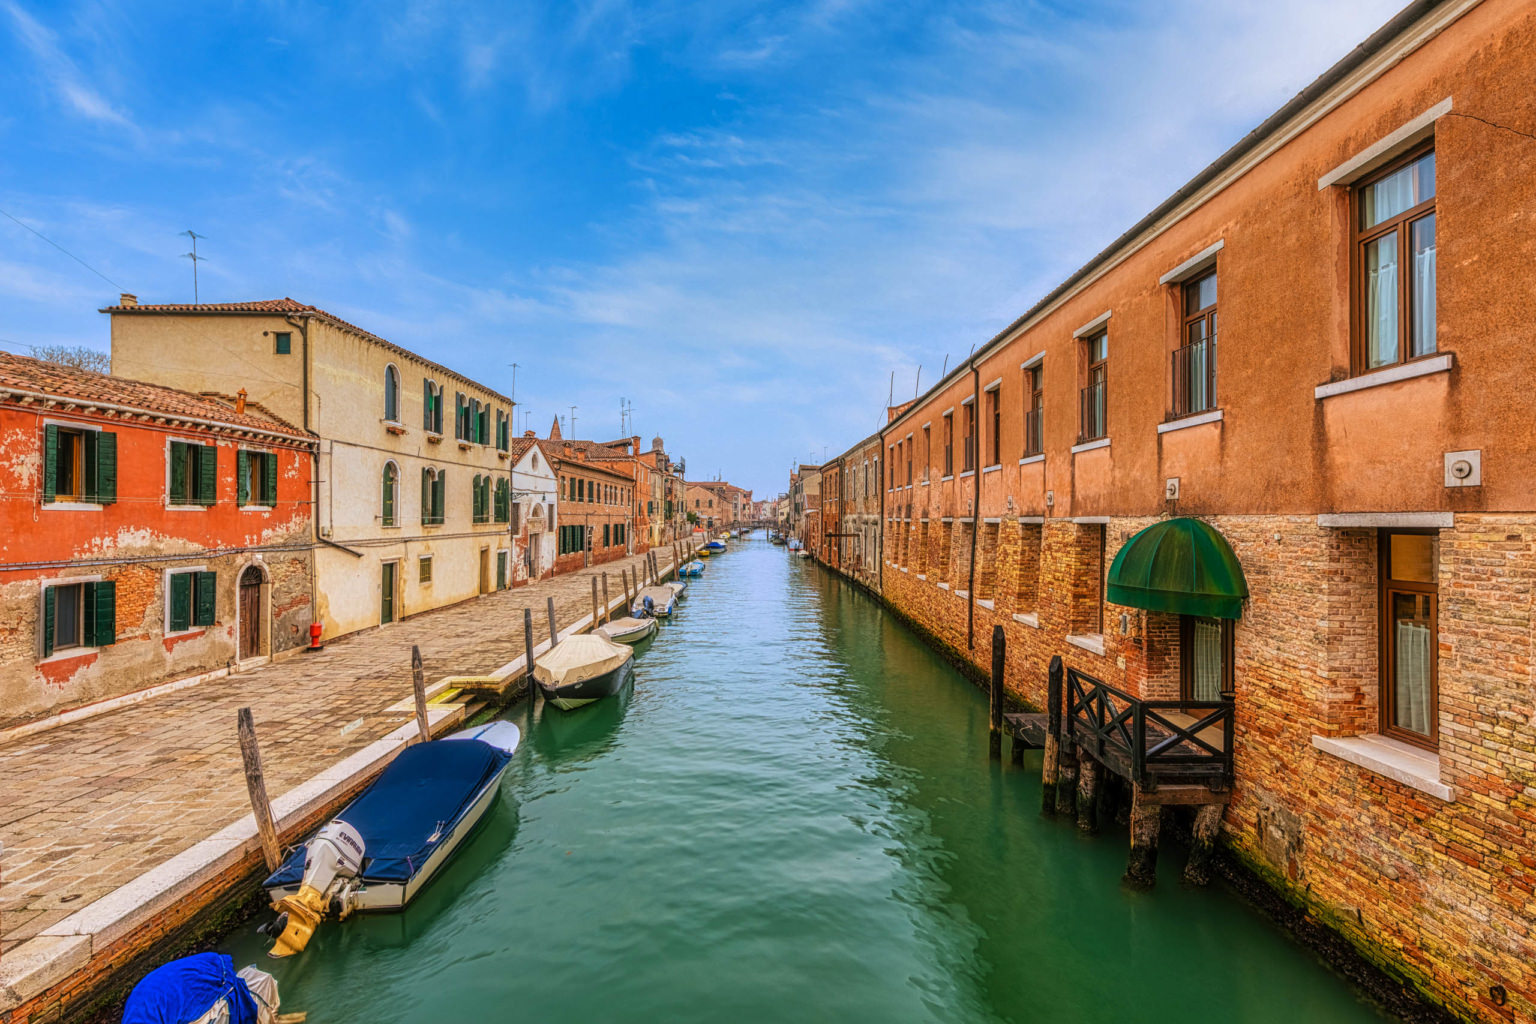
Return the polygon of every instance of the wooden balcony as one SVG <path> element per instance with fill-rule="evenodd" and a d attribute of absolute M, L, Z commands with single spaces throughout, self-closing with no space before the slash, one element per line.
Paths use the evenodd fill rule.
<path fill-rule="evenodd" d="M 1139 699 L 1076 670 L 1067 669 L 1063 711 L 1065 732 L 1078 748 L 1115 773 L 1131 780 L 1139 790 L 1154 792 L 1161 785 L 1197 785 L 1212 789 L 1229 789 L 1233 773 L 1234 704 L 1230 701 L 1159 701 Z"/>

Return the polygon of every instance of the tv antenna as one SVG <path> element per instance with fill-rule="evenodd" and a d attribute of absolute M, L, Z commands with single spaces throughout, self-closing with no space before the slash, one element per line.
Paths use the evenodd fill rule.
<path fill-rule="evenodd" d="M 514 362 L 510 365 L 512 369 L 511 398 L 513 406 L 516 407 L 515 395 L 516 375 L 516 371 L 520 364 Z"/>
<path fill-rule="evenodd" d="M 633 404 L 625 398 L 621 398 L 621 426 L 620 437 L 626 437 L 630 436 L 632 420 Z"/>
<path fill-rule="evenodd" d="M 206 257 L 199 256 L 197 252 L 197 242 L 200 238 L 206 240 L 206 236 L 202 236 L 190 229 L 180 233 L 192 239 L 192 251 L 182 256 L 191 260 L 194 272 L 194 304 L 199 303 L 198 278 L 197 265 L 199 261 L 206 260 Z"/>

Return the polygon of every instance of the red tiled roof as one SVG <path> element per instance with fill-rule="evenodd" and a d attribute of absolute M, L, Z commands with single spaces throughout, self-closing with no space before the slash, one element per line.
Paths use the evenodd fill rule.
<path fill-rule="evenodd" d="M 530 439 L 535 441 L 551 465 L 557 466 L 566 464 L 583 467 L 588 470 L 628 482 L 633 484 L 631 477 L 575 457 L 575 451 L 584 442 L 543 439 Z M 571 458 L 566 457 L 565 448 L 569 444 L 574 451 Z"/>
<path fill-rule="evenodd" d="M 313 435 L 286 422 L 255 403 L 248 403 L 245 413 L 235 413 L 233 397 L 226 401 L 157 385 L 76 368 L 0 351 L 0 390 L 37 394 L 88 404 L 101 403 L 174 418 L 206 420 L 235 427 L 246 427 L 286 435 L 306 441 L 313 439 Z"/>
<path fill-rule="evenodd" d="M 511 439 L 509 443 L 509 454 L 514 461 L 519 459 L 538 443 L 538 438 L 517 437 Z"/>
<path fill-rule="evenodd" d="M 127 314 L 282 315 L 291 314 L 317 318 L 359 335 L 392 350 L 415 359 L 437 370 L 487 391 L 511 404 L 513 400 L 476 381 L 379 336 L 363 329 L 321 308 L 299 302 L 289 297 L 278 299 L 225 303 L 190 304 L 141 304 L 108 306 L 98 310 L 103 313 Z"/>

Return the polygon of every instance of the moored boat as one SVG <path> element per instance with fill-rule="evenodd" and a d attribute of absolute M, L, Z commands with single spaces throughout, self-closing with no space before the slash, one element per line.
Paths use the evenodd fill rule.
<path fill-rule="evenodd" d="M 673 591 L 677 598 L 681 599 L 687 588 L 687 584 L 681 580 L 675 580 L 662 584 Z"/>
<path fill-rule="evenodd" d="M 496 720 L 441 739 L 407 746 L 367 789 L 296 851 L 263 883 L 279 917 L 262 930 L 278 937 L 270 955 L 281 957 L 301 952 L 320 923 L 329 914 L 343 920 L 355 911 L 400 910 L 425 886 L 478 824 L 499 791 L 499 785 L 522 736 L 516 724 Z"/>
<path fill-rule="evenodd" d="M 661 585 L 643 588 L 639 593 L 631 610 L 631 615 L 637 618 L 645 617 L 662 618 L 669 617 L 675 609 L 677 595 L 669 586 Z"/>
<path fill-rule="evenodd" d="M 626 616 L 606 623 L 598 627 L 597 632 L 616 642 L 626 644 L 636 644 L 653 634 L 657 628 L 656 620 L 652 618 L 636 618 Z"/>
<path fill-rule="evenodd" d="M 124 1005 L 123 1024 L 273 1024 L 279 1019 L 279 995 L 276 979 L 252 965 L 235 971 L 230 955 L 206 952 L 175 959 L 149 972 L 134 986 Z M 293 1019 L 301 1019 L 303 1015 L 288 1015 Z"/>
<path fill-rule="evenodd" d="M 704 562 L 698 560 L 694 560 L 684 563 L 679 569 L 679 575 L 683 577 L 698 577 L 703 575 L 705 568 Z"/>
<path fill-rule="evenodd" d="M 616 693 L 633 680 L 633 653 L 629 647 L 601 635 L 589 633 L 567 637 L 535 661 L 534 681 L 547 701 L 562 710 L 573 710 Z"/>
<path fill-rule="evenodd" d="M 702 548 L 702 553 L 713 555 L 722 553 L 727 550 L 727 546 L 725 542 L 721 540 L 711 540 Z"/>

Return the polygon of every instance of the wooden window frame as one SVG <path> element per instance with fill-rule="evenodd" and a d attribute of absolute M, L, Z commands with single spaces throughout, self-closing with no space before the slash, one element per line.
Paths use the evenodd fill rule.
<path fill-rule="evenodd" d="M 1368 229 L 1361 229 L 1362 198 L 1366 189 L 1425 156 L 1435 153 L 1435 143 L 1430 140 L 1387 164 L 1351 186 L 1349 208 L 1351 249 L 1350 284 L 1351 316 L 1351 371 L 1358 376 L 1438 355 L 1438 337 L 1434 349 L 1420 355 L 1410 355 L 1413 325 L 1411 258 L 1411 227 L 1414 222 L 1436 213 L 1439 167 L 1436 159 L 1436 195 Z M 1374 367 L 1367 366 L 1366 288 L 1365 253 L 1367 245 L 1394 230 L 1398 232 L 1398 317 L 1397 360 Z M 1439 226 L 1436 218 L 1437 245 Z"/>
<path fill-rule="evenodd" d="M 989 461 L 985 464 L 990 467 L 1001 465 L 1001 384 L 985 390 L 990 434 L 988 439 Z"/>
<path fill-rule="evenodd" d="M 1196 619 L 1206 617 L 1181 614 L 1179 659 L 1180 667 L 1180 700 L 1193 701 L 1194 667 L 1193 651 L 1194 627 Z M 1235 700 L 1235 622 L 1229 619 L 1217 619 L 1221 627 L 1221 684 L 1220 699 L 1225 700 Z"/>
<path fill-rule="evenodd" d="M 58 472 L 68 464 L 73 487 L 67 492 L 56 484 L 54 500 L 66 502 L 87 502 L 88 487 L 86 481 L 87 468 L 85 428 L 59 426 L 57 431 L 58 449 L 55 460 L 55 481 L 63 475 Z M 67 459 L 64 450 L 67 439 L 70 449 Z"/>
<path fill-rule="evenodd" d="M 1038 363 L 1025 368 L 1025 416 L 1023 457 L 1031 457 L 1043 453 L 1043 364 Z"/>
<path fill-rule="evenodd" d="M 1429 750 L 1439 750 L 1438 718 L 1439 702 L 1438 676 L 1439 610 L 1438 578 L 1432 583 L 1398 580 L 1391 577 L 1391 537 L 1395 535 L 1417 535 L 1438 538 L 1439 531 L 1434 529 L 1385 528 L 1378 530 L 1378 592 L 1378 728 L 1382 735 Z M 1395 705 L 1395 669 L 1396 649 L 1390 634 L 1391 610 L 1389 597 L 1394 592 L 1428 595 L 1433 599 L 1431 604 L 1432 656 L 1430 662 L 1429 733 L 1425 735 L 1401 728 L 1393 723 L 1391 710 Z M 1434 564 L 1435 575 L 1438 577 L 1438 552 Z"/>
<path fill-rule="evenodd" d="M 942 417 L 945 429 L 944 444 L 944 468 L 943 477 L 948 478 L 954 475 L 953 445 L 954 435 L 954 424 L 953 411 L 944 413 Z"/>
<path fill-rule="evenodd" d="M 1108 365 L 1107 328 L 1101 328 L 1081 338 L 1081 347 L 1084 369 L 1083 384 L 1081 389 L 1079 435 L 1080 442 L 1087 442 L 1108 437 L 1107 410 L 1108 378 Z M 1097 432 L 1090 434 L 1087 429 L 1087 418 L 1084 414 L 1088 389 L 1102 383 L 1102 421 Z M 1102 342 L 1104 354 L 1102 358 L 1095 359 L 1092 353 L 1096 344 Z M 1101 372 L 1101 379 L 1095 382 L 1094 377 L 1096 371 Z"/>
<path fill-rule="evenodd" d="M 979 419 L 975 400 L 961 403 L 965 413 L 964 432 L 962 439 L 962 472 L 968 473 L 978 471 L 979 446 L 977 435 L 979 427 Z"/>
<path fill-rule="evenodd" d="M 433 572 L 433 555 L 424 555 L 418 557 L 418 585 L 429 584 L 432 582 Z"/>
<path fill-rule="evenodd" d="M 1219 279 L 1217 266 L 1213 265 L 1179 283 L 1180 324 L 1178 341 L 1171 367 L 1174 373 L 1173 388 L 1173 414 L 1175 418 L 1208 412 L 1219 408 L 1217 390 L 1217 316 L 1219 308 Z M 1191 326 L 1204 323 L 1205 367 L 1205 386 L 1207 402 L 1198 408 L 1194 407 L 1188 388 L 1184 388 L 1184 403 L 1179 402 L 1180 390 L 1178 355 L 1190 347 L 1189 334 Z M 1209 306 L 1190 313 L 1188 306 L 1197 286 L 1208 278 L 1217 278 L 1218 299 Z"/>

